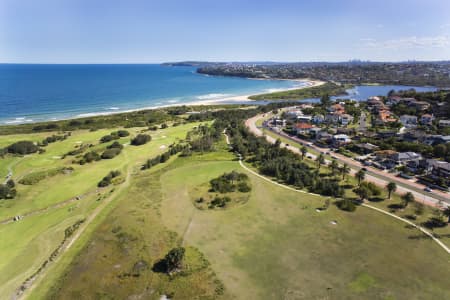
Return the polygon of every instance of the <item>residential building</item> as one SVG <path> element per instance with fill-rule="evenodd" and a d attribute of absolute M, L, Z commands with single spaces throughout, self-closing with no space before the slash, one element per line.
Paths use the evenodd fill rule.
<path fill-rule="evenodd" d="M 341 124 L 345 126 L 350 124 L 352 123 L 354 119 L 353 116 L 352 116 L 348 114 L 343 114 L 340 116 L 340 120 Z"/>
<path fill-rule="evenodd" d="M 422 157 L 420 154 L 413 152 L 397 152 L 397 153 L 390 155 L 389 158 L 391 160 L 397 165 L 405 165 L 411 162 L 415 162 L 418 166 L 421 159 L 422 161 Z"/>
<path fill-rule="evenodd" d="M 432 125 L 433 119 L 434 121 L 434 116 L 431 114 L 426 114 L 422 115 L 420 119 L 420 123 L 424 125 Z"/>
<path fill-rule="evenodd" d="M 315 124 L 320 124 L 324 122 L 325 120 L 325 119 L 324 115 L 320 114 L 317 114 L 312 117 L 312 122 Z"/>
<path fill-rule="evenodd" d="M 332 139 L 333 145 L 337 147 L 347 144 L 351 142 L 351 138 L 347 135 L 343 134 L 336 134 L 338 135 L 334 135 Z"/>
<path fill-rule="evenodd" d="M 302 122 L 301 123 L 297 123 L 295 126 L 296 133 L 299 134 L 305 134 L 309 133 L 309 132 L 312 127 L 312 125 L 308 123 Z"/>
<path fill-rule="evenodd" d="M 439 127 L 450 127 L 450 120 L 440 120 L 438 123 Z"/>
<path fill-rule="evenodd" d="M 415 127 L 417 124 L 417 118 L 416 116 L 408 115 L 403 115 L 401 116 L 400 117 L 400 122 L 401 122 L 403 126 L 408 127 Z"/>

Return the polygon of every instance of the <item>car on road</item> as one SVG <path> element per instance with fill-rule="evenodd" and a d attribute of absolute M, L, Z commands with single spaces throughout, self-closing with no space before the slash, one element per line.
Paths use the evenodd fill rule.
<path fill-rule="evenodd" d="M 360 170 L 362 170 L 366 172 L 367 170 L 368 169 L 364 167 Z"/>
<path fill-rule="evenodd" d="M 287 143 L 284 145 L 287 147 L 291 146 Z"/>
<path fill-rule="evenodd" d="M 428 192 L 432 192 L 432 189 L 430 187 L 426 187 L 425 186 L 424 191 Z"/>

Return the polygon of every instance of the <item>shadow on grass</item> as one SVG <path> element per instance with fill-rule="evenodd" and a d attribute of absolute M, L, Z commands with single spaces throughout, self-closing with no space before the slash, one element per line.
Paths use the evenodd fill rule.
<path fill-rule="evenodd" d="M 446 222 L 434 217 L 426 221 L 421 224 L 424 227 L 428 229 L 441 228 L 442 228 L 448 225 L 447 224 Z"/>
<path fill-rule="evenodd" d="M 372 197 L 368 199 L 370 202 L 381 202 L 385 200 L 384 198 L 380 197 Z"/>
<path fill-rule="evenodd" d="M 152 268 L 152 271 L 156 273 L 167 273 L 167 267 L 166 263 L 164 259 L 161 259 L 154 264 Z"/>
<path fill-rule="evenodd" d="M 394 203 L 396 204 L 392 204 L 388 205 L 388 208 L 391 209 L 395 210 L 402 209 L 405 207 L 400 203 Z"/>

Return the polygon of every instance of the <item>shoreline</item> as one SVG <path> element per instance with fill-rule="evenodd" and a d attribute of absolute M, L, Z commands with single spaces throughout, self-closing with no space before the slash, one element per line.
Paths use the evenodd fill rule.
<path fill-rule="evenodd" d="M 40 123 L 61 121 L 70 120 L 93 117 L 104 116 L 148 110 L 167 108 L 181 106 L 191 106 L 214 105 L 230 105 L 243 104 L 237 102 L 249 102 L 242 105 L 251 105 L 255 100 L 248 99 L 249 97 L 256 94 L 244 94 L 242 95 L 238 95 L 214 99 L 198 100 L 168 104 L 149 106 L 131 109 L 106 111 L 102 112 L 95 112 L 81 113 L 70 117 L 54 118 L 43 120 L 34 120 L 30 117 L 17 117 L 14 119 L 2 121 L 1 126 L 14 126 L 28 124 L 36 124 Z M 299 86 L 277 90 L 278 92 L 308 88 L 321 85 L 325 83 L 324 81 L 309 79 L 310 78 L 300 79 L 288 79 L 266 78 L 268 79 L 260 78 L 248 78 L 246 79 L 259 80 L 264 80 L 275 81 L 279 80 L 305 83 L 305 86 Z"/>

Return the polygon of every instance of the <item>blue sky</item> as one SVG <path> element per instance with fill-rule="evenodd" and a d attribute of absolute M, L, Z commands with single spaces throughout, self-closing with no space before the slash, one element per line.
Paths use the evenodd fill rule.
<path fill-rule="evenodd" d="M 323 0 L 298 1 L 279 0 L 275 1 L 213 0 L 0 0 L 0 62 L 35 63 L 146 63 L 183 60 L 236 61 L 340 61 L 352 59 L 395 61 L 410 60 L 450 60 L 450 0 Z"/>

